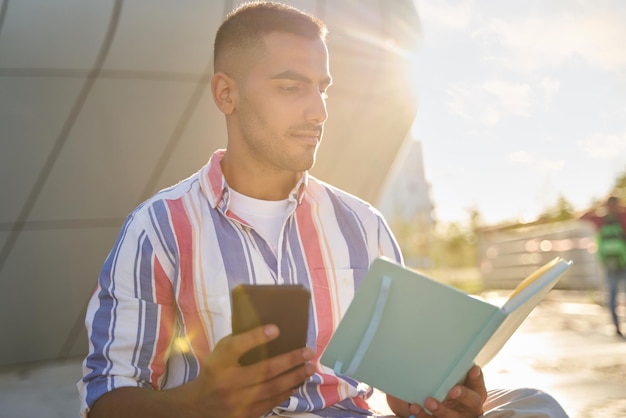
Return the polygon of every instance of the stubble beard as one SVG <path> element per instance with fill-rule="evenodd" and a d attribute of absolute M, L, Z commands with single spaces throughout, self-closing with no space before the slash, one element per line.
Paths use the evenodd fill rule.
<path fill-rule="evenodd" d="M 296 154 L 288 152 L 285 148 L 289 148 L 290 141 L 297 141 L 297 139 L 287 134 L 281 135 L 273 135 L 269 138 L 261 138 L 257 135 L 243 137 L 251 156 L 264 165 L 269 169 L 280 171 L 288 171 L 296 173 L 301 173 L 307 171 L 313 167 L 316 160 L 317 146 L 313 149 L 308 151 L 303 148 L 300 153 Z"/>
<path fill-rule="evenodd" d="M 296 173 L 301 173 L 307 171 L 315 165 L 317 150 L 321 141 L 322 133 L 321 127 L 319 141 L 314 145 L 309 146 L 314 149 L 309 150 L 305 147 L 301 147 L 301 152 L 296 155 L 288 151 L 299 139 L 290 133 L 296 129 L 292 128 L 280 134 L 272 130 L 263 117 L 255 110 L 253 105 L 246 99 L 242 108 L 243 116 L 240 128 L 243 142 L 250 156 L 270 169 L 278 171 L 290 171 Z"/>

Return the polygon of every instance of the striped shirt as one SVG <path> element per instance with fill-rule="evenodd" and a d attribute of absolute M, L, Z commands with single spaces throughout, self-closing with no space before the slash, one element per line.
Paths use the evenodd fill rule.
<path fill-rule="evenodd" d="M 316 351 L 316 373 L 288 400 L 270 413 L 288 416 L 368 416 L 370 412 L 366 399 L 372 392 L 371 387 L 344 376 L 336 376 L 333 371 L 319 363 L 320 357 L 372 261 L 381 254 L 402 262 L 400 252 L 393 236 L 379 212 L 367 203 L 306 174 L 290 194 L 288 216 L 284 222 L 276 252 L 245 220 L 229 209 L 229 190 L 219 165 L 225 150 L 218 150 L 198 173 L 174 186 L 160 192 L 135 209 L 127 218 L 99 276 L 98 286 L 90 301 L 86 320 L 90 350 L 83 364 L 83 378 L 78 383 L 81 400 L 81 413 L 83 418 L 98 397 L 113 389 L 126 386 L 168 389 L 193 380 L 198 376 L 203 361 L 220 339 L 231 333 L 230 291 L 238 284 L 302 284 L 311 292 L 312 312 L 309 323 L 307 345 Z"/>

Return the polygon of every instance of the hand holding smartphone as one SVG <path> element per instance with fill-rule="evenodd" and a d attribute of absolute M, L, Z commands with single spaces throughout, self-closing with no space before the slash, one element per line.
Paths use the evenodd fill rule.
<path fill-rule="evenodd" d="M 239 285 L 232 290 L 232 327 L 234 335 L 241 333 L 262 325 L 271 323 L 277 325 L 280 331 L 279 337 L 244 354 L 240 359 L 240 365 L 247 365 L 306 346 L 310 298 L 310 293 L 303 285 Z"/>

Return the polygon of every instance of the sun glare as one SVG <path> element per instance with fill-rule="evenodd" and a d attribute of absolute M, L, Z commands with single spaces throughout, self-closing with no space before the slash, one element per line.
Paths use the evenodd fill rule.
<path fill-rule="evenodd" d="M 186 337 L 182 336 L 183 337 L 177 337 L 174 342 L 175 345 L 177 349 L 180 353 L 185 353 L 189 352 L 191 348 L 188 340 Z"/>

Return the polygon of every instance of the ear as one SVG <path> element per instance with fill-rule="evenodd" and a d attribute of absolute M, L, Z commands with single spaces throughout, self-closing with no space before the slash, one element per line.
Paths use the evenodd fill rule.
<path fill-rule="evenodd" d="M 230 115 L 234 111 L 237 97 L 237 86 L 236 81 L 223 72 L 218 72 L 211 78 L 211 88 L 214 101 L 219 109 L 226 115 Z"/>

